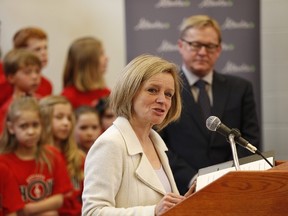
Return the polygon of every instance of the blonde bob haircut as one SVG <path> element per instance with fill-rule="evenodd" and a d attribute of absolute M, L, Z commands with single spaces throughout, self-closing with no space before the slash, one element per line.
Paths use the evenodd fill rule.
<path fill-rule="evenodd" d="M 180 38 L 181 38 L 185 37 L 187 30 L 191 28 L 197 28 L 199 29 L 207 27 L 212 27 L 216 32 L 218 36 L 219 42 L 220 44 L 222 40 L 221 31 L 221 29 L 217 21 L 214 19 L 206 15 L 194 15 L 196 16 L 191 16 L 183 20 L 183 21 L 180 27 Z"/>
<path fill-rule="evenodd" d="M 110 98 L 111 107 L 117 116 L 121 116 L 125 117 L 129 120 L 132 116 L 132 102 L 136 94 L 139 90 L 143 83 L 149 79 L 153 76 L 162 73 L 167 73 L 173 75 L 174 83 L 175 93 L 172 98 L 171 107 L 162 123 L 154 126 L 156 130 L 161 130 L 171 122 L 176 121 L 179 117 L 181 113 L 181 98 L 180 94 L 181 88 L 181 83 L 178 71 L 178 67 L 174 64 L 156 56 L 144 54 L 139 56 L 134 59 L 123 69 L 117 82 L 114 86 L 111 93 Z"/>

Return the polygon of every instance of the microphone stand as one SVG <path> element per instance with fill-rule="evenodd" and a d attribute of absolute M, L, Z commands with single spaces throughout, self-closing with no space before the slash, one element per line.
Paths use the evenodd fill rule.
<path fill-rule="evenodd" d="M 232 128 L 229 134 L 228 139 L 229 137 L 229 142 L 231 143 L 230 139 L 230 135 L 233 135 L 233 140 L 231 141 L 235 144 L 232 146 L 232 144 L 231 144 L 233 156 L 236 169 L 237 170 L 236 164 L 235 162 L 237 159 L 238 163 L 238 167 L 239 165 L 238 157 L 237 155 L 237 151 L 235 145 L 236 145 L 235 142 L 235 138 L 234 140 L 235 136 L 237 138 L 241 137 L 241 134 L 239 130 L 235 128 Z M 253 153 L 255 153 L 262 157 L 272 168 L 273 166 L 261 152 L 255 147 L 250 144 L 249 144 L 244 148 L 246 148 Z M 233 151 L 236 151 L 235 156 L 234 155 Z M 237 158 L 235 161 L 236 156 Z"/>
<path fill-rule="evenodd" d="M 234 132 L 230 133 L 228 137 L 229 141 L 229 142 L 231 146 L 232 151 L 233 159 L 235 166 L 236 171 L 239 171 L 240 169 L 239 161 L 237 152 L 235 140 L 234 139 L 235 135 L 232 133 Z"/>

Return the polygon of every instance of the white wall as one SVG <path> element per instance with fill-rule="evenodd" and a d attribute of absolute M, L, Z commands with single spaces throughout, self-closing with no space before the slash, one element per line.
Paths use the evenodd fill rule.
<path fill-rule="evenodd" d="M 42 72 L 51 79 L 54 85 L 54 93 L 59 93 L 62 88 L 62 72 L 68 48 L 72 41 L 78 37 L 90 35 L 97 37 L 103 42 L 106 53 L 109 58 L 109 63 L 106 78 L 108 86 L 112 87 L 115 80 L 115 74 L 124 67 L 126 63 L 124 25 L 124 0 L 62 0 L 58 1 L 48 0 L 27 0 L 23 1 L 17 0 L 0 0 L 0 4 L 1 38 L 0 43 L 3 54 L 12 48 L 12 38 L 16 31 L 26 26 L 38 26 L 42 28 L 48 33 L 49 41 L 49 62 L 47 67 Z"/>
<path fill-rule="evenodd" d="M 112 87 L 118 73 L 124 66 L 126 61 L 125 56 L 125 33 L 124 0 L 62 0 L 58 1 L 46 0 L 27 0 L 23 1 L 17 0 L 0 0 L 0 19 L 2 23 L 2 28 L 0 44 L 4 54 L 12 47 L 11 38 L 18 29 L 24 26 L 31 25 L 40 26 L 48 32 L 49 36 L 49 41 L 50 61 L 48 67 L 44 70 L 44 74 L 48 76 L 54 83 L 55 93 L 60 93 L 62 86 L 62 72 L 64 61 L 68 47 L 73 40 L 78 37 L 88 35 L 93 35 L 103 40 L 106 51 L 110 59 L 109 67 L 106 76 L 109 86 Z M 288 5 L 288 0 L 261 0 L 261 38 L 262 50 L 261 54 L 262 64 L 262 102 L 263 134 L 264 150 L 275 150 L 276 154 L 276 159 L 288 159 L 288 145 L 286 136 L 288 133 L 288 116 L 286 112 L 288 109 L 288 49 L 288 15 L 287 11 Z"/>
<path fill-rule="evenodd" d="M 264 146 L 265 150 L 275 150 L 278 159 L 288 159 L 288 113 L 288 41 L 288 15 L 287 11 L 288 7 L 288 0 L 262 0 L 261 13 L 261 20 L 262 24 L 261 37 L 262 53 L 261 51 L 262 67 L 262 88 L 263 132 Z"/>

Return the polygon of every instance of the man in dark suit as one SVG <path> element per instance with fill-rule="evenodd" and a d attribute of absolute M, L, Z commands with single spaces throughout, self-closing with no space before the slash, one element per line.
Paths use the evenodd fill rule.
<path fill-rule="evenodd" d="M 192 178 L 198 171 L 201 168 L 228 161 L 233 159 L 230 145 L 225 138 L 217 133 L 209 131 L 206 127 L 206 119 L 211 115 L 217 116 L 224 124 L 231 128 L 235 128 L 239 129 L 243 137 L 256 147 L 260 146 L 260 134 L 252 86 L 247 80 L 237 77 L 217 73 L 213 68 L 221 52 L 221 31 L 218 23 L 213 19 L 204 15 L 191 16 L 182 22 L 180 37 L 178 41 L 178 48 L 183 60 L 183 64 L 180 72 L 183 79 L 183 88 L 182 92 L 183 108 L 180 120 L 166 127 L 161 134 L 169 149 L 168 155 L 175 179 L 180 193 L 183 194 L 187 191 L 192 182 Z M 251 154 L 246 149 L 237 146 L 238 156 L 241 157 Z M 206 95 L 206 105 L 201 95 Z M 198 85 L 200 79 L 204 90 Z"/>

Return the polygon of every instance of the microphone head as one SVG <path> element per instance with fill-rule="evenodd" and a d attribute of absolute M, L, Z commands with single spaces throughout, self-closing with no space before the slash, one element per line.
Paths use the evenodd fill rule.
<path fill-rule="evenodd" d="M 221 123 L 220 119 L 218 117 L 214 116 L 209 116 L 211 117 L 207 118 L 206 122 L 206 126 L 209 130 L 214 131 L 216 131 L 219 126 Z"/>

